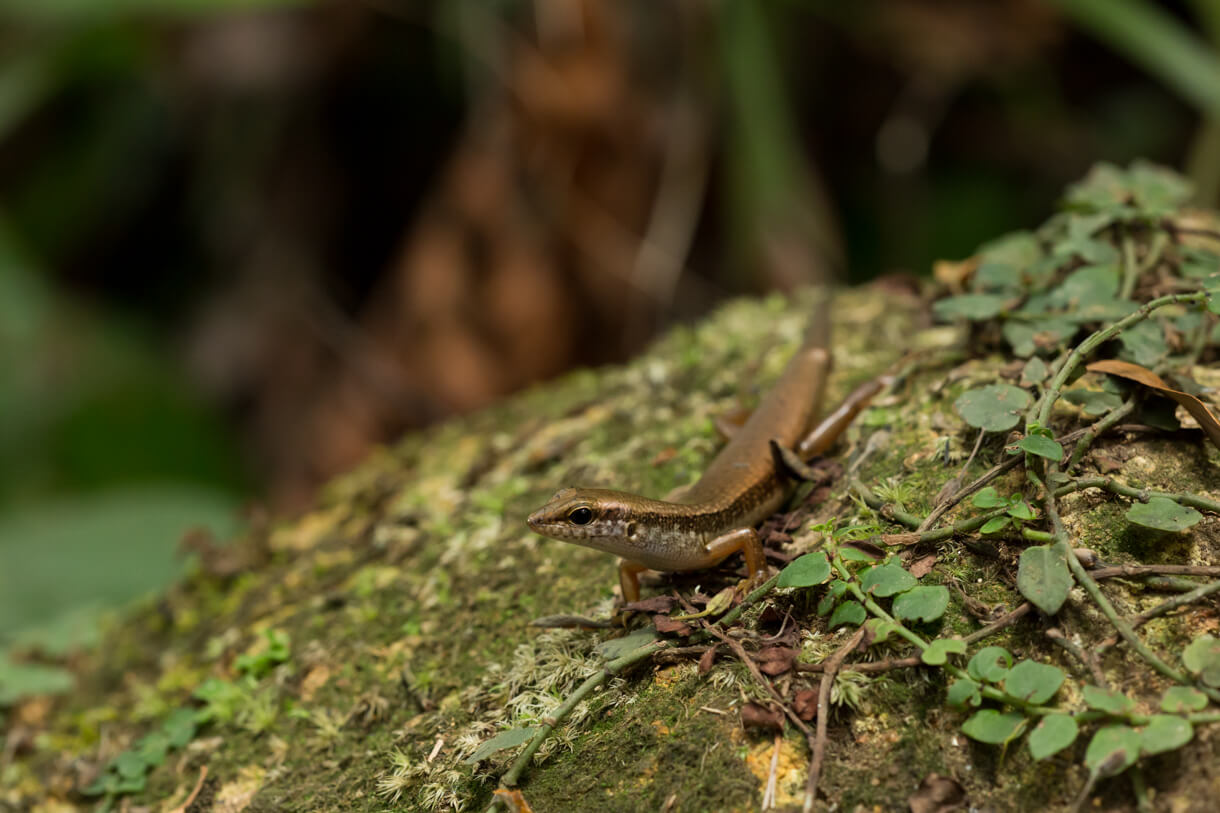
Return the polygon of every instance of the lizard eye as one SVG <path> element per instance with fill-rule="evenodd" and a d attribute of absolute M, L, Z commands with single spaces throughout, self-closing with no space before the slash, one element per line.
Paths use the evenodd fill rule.
<path fill-rule="evenodd" d="M 593 520 L 593 512 L 587 507 L 582 507 L 574 508 L 568 515 L 568 520 L 576 525 L 587 525 Z"/>

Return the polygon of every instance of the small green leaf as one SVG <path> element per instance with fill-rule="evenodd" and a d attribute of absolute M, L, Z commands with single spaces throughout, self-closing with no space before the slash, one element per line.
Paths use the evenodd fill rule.
<path fill-rule="evenodd" d="M 948 589 L 940 585 L 921 585 L 912 588 L 898 595 L 893 604 L 893 614 L 898 618 L 904 620 L 917 620 L 927 623 L 941 617 L 948 606 L 950 596 Z"/>
<path fill-rule="evenodd" d="M 940 320 L 947 321 L 963 317 L 977 322 L 990 319 L 1000 314 L 1008 303 L 1014 301 L 1011 296 L 994 294 L 964 294 L 946 298 L 935 302 L 932 307 L 934 313 Z"/>
<path fill-rule="evenodd" d="M 18 663 L 10 661 L 4 652 L 0 650 L 0 707 L 13 704 L 28 696 L 40 694 L 60 694 L 71 690 L 75 682 L 73 674 L 59 667 L 28 663 Z"/>
<path fill-rule="evenodd" d="M 963 678 L 955 680 L 949 687 L 947 693 L 947 701 L 952 707 L 965 708 L 967 704 L 976 707 L 981 704 L 980 684 L 972 680 Z"/>
<path fill-rule="evenodd" d="M 1030 385 L 1039 384 L 1047 378 L 1049 374 L 1049 370 L 1045 362 L 1039 356 L 1032 356 L 1024 366 L 1022 371 L 1021 382 L 1024 385 Z"/>
<path fill-rule="evenodd" d="M 972 504 L 976 507 L 987 509 L 991 509 L 1001 507 L 1008 504 L 1008 500 L 999 496 L 994 487 L 988 486 L 977 492 L 973 497 Z"/>
<path fill-rule="evenodd" d="M 1082 692 L 1084 701 L 1089 707 L 1115 715 L 1125 715 L 1131 713 L 1134 709 L 1134 702 L 1125 695 L 1115 691 L 1101 688 L 1093 685 L 1084 685 Z"/>
<path fill-rule="evenodd" d="M 1202 515 L 1192 507 L 1182 505 L 1167 497 L 1151 497 L 1147 503 L 1137 502 L 1133 503 L 1124 516 L 1128 521 L 1141 526 L 1171 532 L 1180 532 L 1190 528 L 1202 519 Z"/>
<path fill-rule="evenodd" d="M 1165 215 L 1171 213 L 1189 200 L 1194 191 L 1194 183 L 1171 169 L 1143 160 L 1138 160 L 1133 162 L 1127 172 L 1132 195 L 1144 215 Z"/>
<path fill-rule="evenodd" d="M 499 751 L 519 746 L 530 740 L 537 730 L 534 726 L 506 730 L 484 742 L 467 758 L 463 760 L 464 764 L 473 765 L 491 756 Z"/>
<path fill-rule="evenodd" d="M 113 773 L 108 771 L 104 771 L 88 786 L 82 789 L 81 793 L 86 796 L 109 795 L 117 794 L 118 790 L 119 778 Z"/>
<path fill-rule="evenodd" d="M 987 535 L 997 533 L 1008 527 L 1011 523 L 1011 519 L 1006 516 L 999 516 L 989 519 L 980 529 L 980 533 Z"/>
<path fill-rule="evenodd" d="M 128 778 L 119 778 L 119 780 L 113 787 L 114 794 L 132 794 L 141 792 L 146 789 L 147 783 L 146 774 L 142 774 Z"/>
<path fill-rule="evenodd" d="M 1105 776 L 1111 776 L 1120 773 L 1133 764 L 1139 756 L 1141 744 L 1141 737 L 1134 729 L 1125 725 L 1110 725 L 1100 729 L 1095 733 L 1086 750 L 1085 765 L 1092 772 Z"/>
<path fill-rule="evenodd" d="M 870 593 L 878 597 L 888 597 L 911 589 L 918 583 L 916 578 L 896 563 L 891 563 L 872 567 L 864 571 L 861 577 L 861 585 L 866 593 Z"/>
<path fill-rule="evenodd" d="M 181 708 L 171 713 L 162 724 L 161 729 L 166 736 L 170 745 L 175 748 L 182 748 L 194 738 L 196 731 L 196 713 L 193 709 Z"/>
<path fill-rule="evenodd" d="M 1220 687 L 1220 640 L 1210 635 L 1202 635 L 1190 643 L 1183 653 L 1182 660 L 1185 667 L 1205 684 L 1212 687 Z"/>
<path fill-rule="evenodd" d="M 1033 520 L 1037 518 L 1036 512 L 1025 499 L 1024 497 L 1018 497 L 1012 504 L 1007 513 L 1010 516 L 1020 520 L 1029 521 Z"/>
<path fill-rule="evenodd" d="M 1035 760 L 1045 759 L 1071 745 L 1078 735 L 1078 725 L 1072 716 L 1064 714 L 1052 714 L 1044 716 L 1030 734 L 1028 741 L 1029 750 Z"/>
<path fill-rule="evenodd" d="M 1013 320 L 1005 322 L 1001 330 L 1003 337 L 1012 347 L 1015 354 L 1021 357 L 1029 357 L 1039 350 L 1049 351 L 1059 346 L 1077 332 L 1079 328 L 1075 321 L 1062 317 L 1047 317 L 1026 322 Z"/>
<path fill-rule="evenodd" d="M 829 560 L 824 552 L 819 551 L 801 556 L 787 565 L 781 573 L 776 586 L 783 588 L 792 588 L 807 587 L 823 583 L 829 578 L 831 571 Z"/>
<path fill-rule="evenodd" d="M 884 643 L 895 632 L 897 625 L 893 622 L 878 618 L 873 618 L 867 620 L 864 624 L 865 629 L 871 632 L 872 638 L 870 646 Z"/>
<path fill-rule="evenodd" d="M 239 673 L 249 675 L 256 679 L 260 679 L 278 665 L 288 659 L 289 655 L 288 646 L 288 638 L 285 632 L 269 628 L 263 631 L 263 635 L 266 641 L 265 645 L 258 651 L 242 654 L 234 660 L 233 667 Z"/>
<path fill-rule="evenodd" d="M 1041 705 L 1051 698 L 1059 689 L 1065 678 L 1064 672 L 1056 667 L 1029 660 L 1022 660 L 1009 670 L 1003 681 L 1003 690 L 1011 696 L 1036 705 Z"/>
<path fill-rule="evenodd" d="M 817 608 L 817 613 L 819 617 L 824 617 L 832 611 L 838 599 L 833 595 L 829 593 L 819 601 Z"/>
<path fill-rule="evenodd" d="M 1027 435 L 1018 440 L 1017 446 L 1026 452 L 1058 462 L 1063 459 L 1064 451 L 1061 445 L 1052 439 L 1041 435 Z"/>
<path fill-rule="evenodd" d="M 1000 745 L 1011 741 L 1021 734 L 1027 724 L 1024 715 L 1014 712 L 1000 712 L 993 709 L 983 709 L 972 715 L 962 726 L 962 731 L 971 738 L 984 743 Z"/>
<path fill-rule="evenodd" d="M 1064 392 L 1062 397 L 1070 403 L 1080 406 L 1084 414 L 1091 417 L 1100 416 L 1122 405 L 1122 399 L 1114 393 L 1081 389 L 1073 389 Z"/>
<path fill-rule="evenodd" d="M 1220 256 L 1212 252 L 1196 248 L 1185 247 L 1179 250 L 1182 255 L 1182 261 L 1180 265 L 1180 271 L 1183 276 L 1198 279 L 1203 279 L 1220 271 Z"/>
<path fill-rule="evenodd" d="M 1208 700 L 1206 695 L 1194 688 L 1182 686 L 1175 686 L 1166 690 L 1160 704 L 1162 710 L 1169 713 L 1176 713 L 1194 711 L 1199 711 L 1207 706 Z"/>
<path fill-rule="evenodd" d="M 828 593 L 832 596 L 836 598 L 842 597 L 846 592 L 848 585 L 846 582 L 840 579 L 834 579 L 829 586 Z"/>
<path fill-rule="evenodd" d="M 984 260 L 975 271 L 971 279 L 972 286 L 976 291 L 996 293 L 1018 294 L 1022 286 L 1022 278 L 1017 268 L 1006 263 Z"/>
<path fill-rule="evenodd" d="M 1016 231 L 1004 235 L 980 246 L 977 252 L 982 262 L 980 268 L 975 274 L 975 281 L 978 282 L 980 273 L 990 264 L 1004 265 L 1014 271 L 1020 271 L 1037 261 L 1042 255 L 1042 247 L 1036 236 L 1028 231 Z"/>
<path fill-rule="evenodd" d="M 209 677 L 194 690 L 193 696 L 206 704 L 197 714 L 197 720 L 202 723 L 212 721 L 227 722 L 233 718 L 246 695 L 241 688 L 229 681 Z"/>
<path fill-rule="evenodd" d="M 945 665 L 949 654 L 963 654 L 968 650 L 965 642 L 958 639 L 934 639 L 930 644 L 921 654 L 922 663 L 935 666 Z M 977 686 L 974 687 L 975 694 L 977 694 Z"/>
<path fill-rule="evenodd" d="M 1075 311 L 1073 318 L 1080 322 L 1111 322 L 1119 320 L 1138 310 L 1139 305 L 1129 300 L 1115 298 L 1113 299 L 1101 299 L 1081 304 Z"/>
<path fill-rule="evenodd" d="M 1001 432 L 1016 426 L 1024 409 L 1028 407 L 1031 397 L 1025 390 L 1010 385 L 996 384 L 966 391 L 955 400 L 955 408 L 959 414 L 970 426 L 990 432 Z"/>
<path fill-rule="evenodd" d="M 1011 654 L 1002 647 L 994 646 L 988 646 L 979 651 L 968 663 L 967 670 L 971 677 L 992 683 L 997 683 L 1004 679 L 1012 665 L 1013 661 Z"/>
<path fill-rule="evenodd" d="M 1144 727 L 1141 733 L 1141 750 L 1143 755 L 1149 756 L 1177 749 L 1190 741 L 1193 736 L 1193 727 L 1189 721 L 1179 716 L 1163 714 L 1153 715 L 1148 725 Z"/>
<path fill-rule="evenodd" d="M 1029 548 L 1022 552 L 1019 562 L 1017 585 L 1022 595 L 1044 613 L 1051 616 L 1057 613 L 1066 599 L 1074 582 L 1063 553 L 1053 546 L 1044 545 Z"/>
<path fill-rule="evenodd" d="M 1077 309 L 1097 302 L 1114 300 L 1119 290 L 1120 280 L 1120 271 L 1116 265 L 1087 265 L 1073 272 L 1057 287 L 1049 291 L 1049 302 L 1054 307 L 1060 308 Z"/>
<path fill-rule="evenodd" d="M 1118 338 L 1122 347 L 1118 358 L 1151 368 L 1155 366 L 1169 351 L 1161 326 L 1155 321 L 1149 320 L 1135 324 L 1120 334 Z"/>
<path fill-rule="evenodd" d="M 158 766 L 163 764 L 170 747 L 170 742 L 164 733 L 157 731 L 153 731 L 139 740 L 137 747 L 138 752 L 142 760 L 149 766 Z"/>
<path fill-rule="evenodd" d="M 141 754 L 137 751 L 129 750 L 120 753 L 113 762 L 113 767 L 122 779 L 131 779 L 141 777 L 145 774 L 149 766 Z"/>
<path fill-rule="evenodd" d="M 858 626 L 863 623 L 867 616 L 865 608 L 858 602 L 854 600 L 848 600 L 839 605 L 830 618 L 829 625 L 832 629 L 844 624 Z"/>
<path fill-rule="evenodd" d="M 876 561 L 875 558 L 864 551 L 854 547 L 847 546 L 843 546 L 838 548 L 836 555 L 840 559 L 845 562 L 851 561 L 871 563 Z"/>

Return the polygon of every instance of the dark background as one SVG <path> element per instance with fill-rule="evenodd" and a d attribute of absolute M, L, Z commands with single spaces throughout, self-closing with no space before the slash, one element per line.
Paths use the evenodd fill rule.
<path fill-rule="evenodd" d="M 581 365 L 625 360 L 667 324 L 692 319 L 726 297 L 826 280 L 864 281 L 887 274 L 927 275 L 934 259 L 967 257 L 981 241 L 1043 220 L 1063 186 L 1100 160 L 1156 159 L 1194 177 L 1200 204 L 1215 205 L 1219 187 L 1220 76 L 1220 3 L 1089 0 L 670 2 L 604 0 L 292 2 L 281 0 L 0 0 L 0 641 L 65 633 L 96 608 L 156 587 L 182 567 L 172 550 L 186 527 L 207 526 L 223 539 L 253 513 L 288 514 L 305 506 L 319 483 L 356 463 L 370 447 Z"/>

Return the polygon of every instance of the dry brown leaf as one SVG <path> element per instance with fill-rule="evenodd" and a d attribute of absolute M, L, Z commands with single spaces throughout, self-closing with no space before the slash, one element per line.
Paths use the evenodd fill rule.
<path fill-rule="evenodd" d="M 939 557 L 935 554 L 930 554 L 917 560 L 909 566 L 909 571 L 915 578 L 919 579 L 931 572 Z"/>
<path fill-rule="evenodd" d="M 1137 364 L 1115 360 L 1104 360 L 1087 365 L 1089 371 L 1105 373 L 1134 381 L 1174 400 L 1192 416 L 1215 445 L 1220 449 L 1220 422 L 1200 400 L 1194 396 L 1169 387 L 1159 375 Z"/>
<path fill-rule="evenodd" d="M 936 281 L 946 286 L 951 292 L 956 294 L 964 292 L 966 283 L 979 266 L 981 258 L 973 256 L 960 261 L 938 260 L 933 263 L 933 276 Z"/>
<path fill-rule="evenodd" d="M 817 691 L 813 689 L 804 689 L 797 692 L 793 699 L 793 710 L 801 720 L 808 722 L 813 720 L 817 712 Z"/>
<path fill-rule="evenodd" d="M 622 609 L 625 611 L 633 611 L 653 613 L 666 613 L 670 611 L 678 600 L 670 596 L 660 595 L 625 604 Z"/>
<path fill-rule="evenodd" d="M 699 674 L 707 674 L 711 669 L 715 659 L 717 647 L 713 646 L 707 649 L 700 658 L 698 662 L 698 670 Z"/>
<path fill-rule="evenodd" d="M 773 710 L 755 703 L 748 703 L 741 708 L 741 721 L 744 728 L 751 728 L 770 729 L 782 731 L 784 719 L 783 711 L 777 709 Z"/>
<path fill-rule="evenodd" d="M 759 651 L 755 658 L 759 665 L 759 670 L 768 675 L 775 676 L 790 670 L 797 654 L 794 649 L 780 646 L 773 646 Z"/>
<path fill-rule="evenodd" d="M 208 772 L 207 765 L 200 766 L 200 774 L 194 787 L 184 802 L 179 806 L 172 809 L 169 813 L 185 813 L 192 805 L 200 793 L 204 785 Z"/>
<path fill-rule="evenodd" d="M 321 687 L 325 685 L 331 675 L 331 670 L 325 664 L 320 664 L 309 670 L 301 682 L 300 693 L 301 701 L 310 702 Z"/>
<path fill-rule="evenodd" d="M 497 789 L 493 793 L 506 807 L 512 813 L 532 813 L 532 809 L 519 789 Z"/>
<path fill-rule="evenodd" d="M 664 634 L 668 634 L 672 633 L 681 636 L 686 636 L 690 634 L 692 630 L 691 626 L 683 621 L 670 618 L 669 616 L 658 614 L 653 616 L 654 625 L 658 632 Z"/>

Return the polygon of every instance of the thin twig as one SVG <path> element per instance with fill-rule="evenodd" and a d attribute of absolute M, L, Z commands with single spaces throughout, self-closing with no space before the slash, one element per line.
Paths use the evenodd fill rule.
<path fill-rule="evenodd" d="M 827 735 L 831 689 L 836 673 L 849 653 L 858 646 L 864 635 L 864 628 L 860 627 L 847 641 L 827 659 L 818 693 L 816 732 L 807 779 L 803 809 L 804 813 L 812 813 L 824 758 Z"/>
<path fill-rule="evenodd" d="M 1136 248 L 1134 238 L 1128 234 L 1124 234 L 1121 239 L 1122 269 L 1122 277 L 1118 299 L 1129 300 L 1134 292 L 1135 287 L 1141 272 L 1141 266 L 1136 259 Z"/>
<path fill-rule="evenodd" d="M 1220 566 L 1164 565 L 1117 565 L 1099 568 L 1088 572 L 1095 579 L 1102 579 L 1128 577 L 1135 578 L 1151 575 L 1168 575 L 1191 576 L 1220 576 Z"/>
<path fill-rule="evenodd" d="M 1078 466 L 1083 457 L 1096 438 L 1111 428 L 1135 409 L 1136 398 L 1134 395 L 1092 424 L 1079 439 L 1065 467 L 1069 471 Z"/>
<path fill-rule="evenodd" d="M 782 734 L 777 733 L 774 740 L 773 750 L 767 784 L 760 807 L 764 811 L 774 808 L 775 804 L 777 777 L 778 758 L 782 742 Z"/>
<path fill-rule="evenodd" d="M 971 644 L 983 639 L 1013 624 L 1032 610 L 1032 604 L 1027 601 L 1019 605 L 1014 609 L 994 621 L 988 625 L 967 636 L 963 639 L 965 643 Z"/>
<path fill-rule="evenodd" d="M 1058 628 L 1047 629 L 1045 634 L 1051 641 L 1064 649 L 1081 663 L 1089 672 L 1094 682 L 1101 688 L 1108 688 L 1108 683 L 1095 657 L 1071 640 Z"/>
<path fill-rule="evenodd" d="M 900 658 L 891 658 L 877 661 L 857 662 L 845 665 L 847 670 L 867 674 L 884 672 L 902 668 L 910 668 L 920 666 L 922 662 L 919 655 Z M 827 663 L 823 661 L 818 663 L 794 663 L 794 669 L 801 672 L 812 673 L 821 673 L 825 671 Z"/>
<path fill-rule="evenodd" d="M 1197 509 L 1220 513 L 1220 502 L 1194 494 L 1162 492 L 1145 489 L 1138 489 L 1121 484 L 1109 477 L 1092 477 L 1090 478 L 1078 478 L 1054 490 L 1056 497 L 1090 488 L 1098 488 L 1127 498 L 1144 502 L 1154 497 L 1162 497 Z"/>
<path fill-rule="evenodd" d="M 1131 618 L 1130 622 L 1132 629 L 1136 629 L 1151 620 L 1179 608 L 1199 601 L 1215 593 L 1220 591 L 1220 581 L 1216 581 L 1201 586 L 1191 592 L 1182 594 L 1164 602 Z M 1117 636 L 1111 636 L 1097 646 L 1095 650 L 1098 654 L 1102 654 L 1117 643 Z"/>
<path fill-rule="evenodd" d="M 958 473 L 951 481 L 957 481 L 958 485 L 953 492 L 941 499 L 928 515 L 915 530 L 921 532 L 926 531 L 951 507 L 958 502 L 954 499 L 961 490 L 960 481 L 979 452 L 986 430 L 980 428 L 973 447 L 971 453 L 961 467 Z"/>
<path fill-rule="evenodd" d="M 170 811 L 170 813 L 184 813 L 191 806 L 198 796 L 201 791 L 207 776 L 208 770 L 206 764 L 200 767 L 200 773 L 196 784 L 191 792 L 183 803 L 179 806 Z"/>
<path fill-rule="evenodd" d="M 1159 308 L 1173 304 L 1194 304 L 1206 302 L 1208 296 L 1205 292 L 1168 295 L 1150 301 L 1141 306 L 1137 311 L 1103 329 L 1096 331 L 1075 347 L 1068 356 L 1065 362 L 1055 375 L 1038 405 L 1035 421 L 1042 426 L 1048 425 L 1051 411 L 1054 404 L 1062 394 L 1062 388 L 1070 376 L 1084 359 L 1101 345 L 1115 337 L 1125 330 L 1146 319 Z"/>
<path fill-rule="evenodd" d="M 884 534 L 879 537 L 882 543 L 890 546 L 903 545 L 911 545 L 945 540 L 959 534 L 972 532 L 980 528 L 992 519 L 1007 514 L 1010 506 L 1006 505 L 981 515 L 960 521 L 956 523 L 920 533 L 916 532 L 889 534 Z"/>

